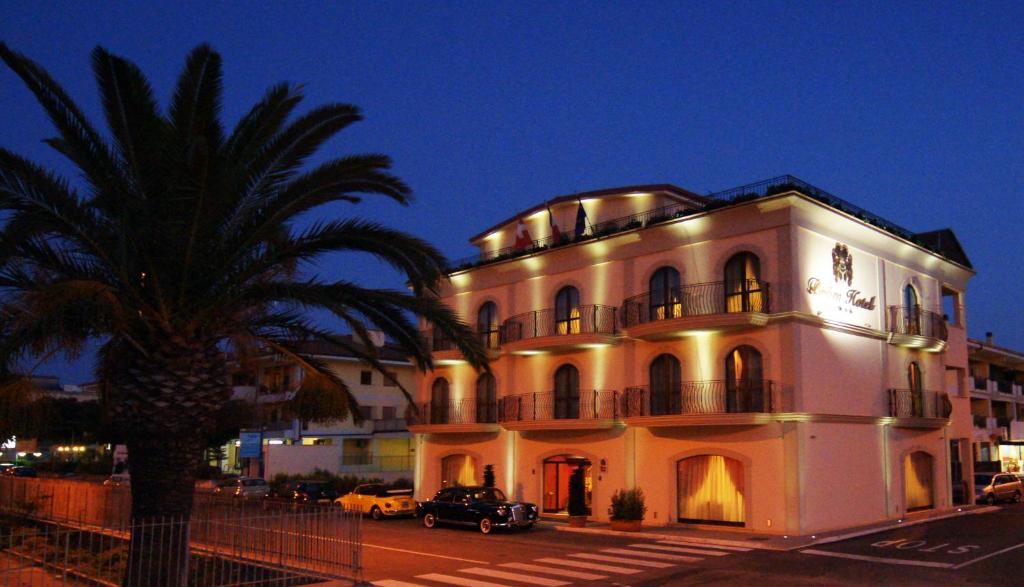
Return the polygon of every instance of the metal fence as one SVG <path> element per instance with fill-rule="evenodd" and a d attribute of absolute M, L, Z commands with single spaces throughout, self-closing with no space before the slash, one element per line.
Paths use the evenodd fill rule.
<path fill-rule="evenodd" d="M 930 391 L 906 389 L 889 389 L 890 416 L 904 418 L 908 417 L 929 418 L 949 418 L 952 410 L 952 406 L 946 393 L 934 391 Z"/>
<path fill-rule="evenodd" d="M 693 284 L 671 288 L 665 292 L 649 292 L 626 299 L 623 304 L 621 315 L 623 327 L 628 327 L 655 321 L 685 317 L 714 315 L 736 312 L 770 312 L 770 284 L 765 281 L 749 279 L 744 281 L 732 282 L 723 281 Z"/>
<path fill-rule="evenodd" d="M 414 424 L 434 425 L 453 424 L 497 423 L 497 402 L 480 401 L 474 398 L 460 400 L 438 401 L 425 402 L 418 405 L 419 412 L 417 416 L 410 415 L 410 421 Z"/>
<path fill-rule="evenodd" d="M 616 325 L 616 308 L 602 305 L 581 305 L 572 308 L 563 316 L 559 316 L 553 308 L 524 313 L 508 319 L 503 323 L 501 330 L 503 344 L 539 337 L 585 334 L 615 334 L 617 330 Z"/>
<path fill-rule="evenodd" d="M 128 488 L 42 479 L 9 479 L 0 479 L 0 585 L 50 585 L 71 584 L 164 586 L 186 584 L 199 587 L 304 585 L 334 579 L 361 581 L 361 514 L 328 507 L 298 507 L 293 504 L 227 498 L 198 494 L 190 518 L 164 517 L 132 520 L 130 516 L 130 498 Z"/>
<path fill-rule="evenodd" d="M 617 419 L 621 416 L 618 392 L 611 390 L 567 390 L 562 394 L 553 391 L 513 395 L 500 398 L 498 405 L 498 419 L 502 422 L 567 420 L 584 420 Z"/>
<path fill-rule="evenodd" d="M 944 341 L 948 339 L 948 331 L 944 317 L 938 313 L 922 309 L 919 305 L 907 307 L 894 305 L 888 307 L 887 318 L 888 331 L 896 334 L 936 338 Z"/>
<path fill-rule="evenodd" d="M 650 386 L 637 386 L 626 388 L 623 393 L 624 417 L 697 414 L 752 413 L 769 413 L 779 411 L 779 402 L 775 395 L 775 384 L 769 380 L 708 380 L 704 381 L 688 381 L 652 390 Z"/>

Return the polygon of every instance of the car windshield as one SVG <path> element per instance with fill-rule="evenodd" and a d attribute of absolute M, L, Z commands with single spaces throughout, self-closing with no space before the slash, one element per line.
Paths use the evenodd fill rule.
<path fill-rule="evenodd" d="M 506 500 L 505 496 L 499 489 L 493 488 L 486 488 L 474 491 L 471 493 L 473 501 L 488 502 L 500 502 Z"/>
<path fill-rule="evenodd" d="M 991 481 L 995 473 L 975 473 L 975 485 L 983 486 L 987 486 Z"/>

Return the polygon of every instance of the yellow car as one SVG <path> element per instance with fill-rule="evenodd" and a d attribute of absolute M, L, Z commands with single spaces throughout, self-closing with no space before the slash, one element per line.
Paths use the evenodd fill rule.
<path fill-rule="evenodd" d="M 416 509 L 416 503 L 412 497 L 413 489 L 389 489 L 385 484 L 365 484 L 358 486 L 350 493 L 335 500 L 334 504 L 343 507 L 347 510 L 353 510 L 369 514 L 375 520 L 380 520 L 384 517 L 392 517 L 406 515 L 415 517 Z"/>

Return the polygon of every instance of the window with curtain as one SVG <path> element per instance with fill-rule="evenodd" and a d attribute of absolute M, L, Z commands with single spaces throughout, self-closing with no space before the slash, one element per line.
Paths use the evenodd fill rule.
<path fill-rule="evenodd" d="M 680 276 L 677 270 L 671 267 L 662 267 L 655 272 L 649 281 L 649 319 L 653 321 L 674 318 L 682 316 L 682 309 L 680 301 Z"/>
<path fill-rule="evenodd" d="M 745 497 L 743 464 L 738 460 L 719 455 L 699 455 L 679 460 L 677 466 L 678 521 L 691 523 L 714 524 L 743 526 L 745 522 Z"/>
<path fill-rule="evenodd" d="M 922 451 L 916 451 L 906 456 L 904 460 L 904 476 L 906 503 L 906 511 L 910 511 L 933 508 L 934 504 L 933 495 L 933 458 L 929 454 Z"/>
<path fill-rule="evenodd" d="M 763 412 L 765 407 L 762 365 L 762 357 L 759 351 L 749 345 L 742 345 L 734 349 L 727 355 L 725 368 L 726 376 L 726 411 L 730 413 L 751 412 Z"/>
<path fill-rule="evenodd" d="M 677 358 L 668 354 L 662 354 L 655 358 L 649 368 L 650 405 L 649 410 L 650 415 L 680 414 L 681 398 L 681 366 Z"/>
<path fill-rule="evenodd" d="M 496 401 L 496 380 L 492 373 L 484 373 L 477 379 L 476 390 L 476 423 L 495 423 L 497 420 L 496 412 L 497 408 Z"/>
<path fill-rule="evenodd" d="M 555 318 L 556 334 L 578 334 L 580 331 L 580 299 L 578 290 L 574 287 L 568 286 L 563 288 L 557 293 L 555 303 Z"/>
<path fill-rule="evenodd" d="M 448 381 L 441 376 L 432 383 L 430 412 L 431 418 L 431 424 L 448 424 L 449 389 Z"/>
<path fill-rule="evenodd" d="M 494 302 L 487 302 L 480 307 L 478 312 L 477 331 L 485 347 L 489 349 L 495 349 L 499 347 L 499 325 L 498 320 L 497 307 Z"/>
<path fill-rule="evenodd" d="M 760 274 L 760 262 L 757 256 L 749 252 L 741 252 L 731 257 L 725 267 L 724 283 L 725 293 L 725 309 L 727 313 L 742 312 L 756 312 L 765 311 L 765 307 Z"/>
<path fill-rule="evenodd" d="M 554 419 L 575 419 L 579 417 L 579 401 L 580 397 L 579 382 L 579 372 L 574 366 L 566 364 L 559 367 L 555 374 L 554 407 Z"/>
<path fill-rule="evenodd" d="M 475 460 L 472 456 L 464 454 L 455 454 L 442 458 L 441 463 L 442 476 L 441 481 L 441 487 L 466 486 L 472 486 L 478 484 L 476 475 L 477 465 Z"/>

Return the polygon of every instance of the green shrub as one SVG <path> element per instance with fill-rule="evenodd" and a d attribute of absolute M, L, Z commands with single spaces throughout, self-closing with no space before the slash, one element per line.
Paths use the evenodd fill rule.
<path fill-rule="evenodd" d="M 590 514 L 590 509 L 586 506 L 585 483 L 585 471 L 583 467 L 578 467 L 572 473 L 569 480 L 568 512 L 570 516 L 586 516 Z"/>
<path fill-rule="evenodd" d="M 611 506 L 609 509 L 610 516 L 612 520 L 643 520 L 647 509 L 644 502 L 644 496 L 642 490 L 638 488 L 615 491 L 611 500 Z"/>
<path fill-rule="evenodd" d="M 483 479 L 483 485 L 486 487 L 495 487 L 495 480 L 494 467 L 491 463 L 484 466 Z"/>

